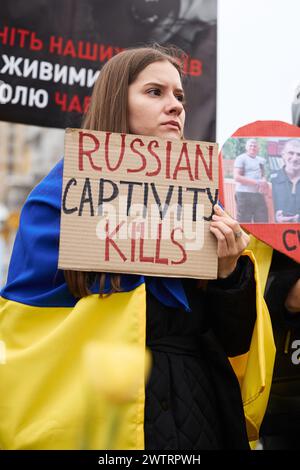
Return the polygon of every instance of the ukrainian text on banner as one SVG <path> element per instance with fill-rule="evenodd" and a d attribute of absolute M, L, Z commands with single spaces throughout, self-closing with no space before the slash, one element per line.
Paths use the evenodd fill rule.
<path fill-rule="evenodd" d="M 216 78 L 216 26 L 217 0 L 167 0 L 152 2 L 141 0 L 120 1 L 114 0 L 107 2 L 92 0 L 65 0 L 61 2 L 49 2 L 45 0 L 32 0 L 26 3 L 15 0 L 2 0 L 1 5 L 0 30 L 0 104 L 0 120 L 52 127 L 80 127 L 82 116 L 88 107 L 92 88 L 103 65 L 113 56 L 126 48 L 156 42 L 162 45 L 172 44 L 181 48 L 187 54 L 181 58 L 186 76 L 186 94 L 189 111 L 186 126 L 186 137 L 192 139 L 215 140 Z"/>

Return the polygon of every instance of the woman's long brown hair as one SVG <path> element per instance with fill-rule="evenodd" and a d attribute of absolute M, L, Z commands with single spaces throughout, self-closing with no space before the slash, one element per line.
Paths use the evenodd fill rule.
<path fill-rule="evenodd" d="M 134 82 L 140 72 L 152 63 L 160 61 L 169 61 L 178 71 L 182 79 L 182 68 L 180 59 L 182 58 L 183 52 L 174 47 L 166 48 L 156 45 L 155 46 L 129 49 L 118 54 L 108 61 L 102 69 L 94 87 L 89 107 L 83 121 L 82 128 L 92 130 L 97 130 L 121 133 L 130 133 L 128 121 L 128 88 L 130 84 Z M 99 293 L 102 294 L 104 290 L 105 280 L 106 273 L 91 273 L 80 271 L 75 271 L 65 270 L 64 275 L 70 291 L 77 299 L 91 294 L 90 286 L 99 278 Z M 121 291 L 121 278 L 120 274 L 111 274 L 111 293 Z"/>

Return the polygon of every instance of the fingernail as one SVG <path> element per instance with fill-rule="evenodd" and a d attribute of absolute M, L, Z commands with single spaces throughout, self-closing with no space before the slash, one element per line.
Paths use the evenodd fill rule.
<path fill-rule="evenodd" d="M 215 205 L 214 208 L 216 211 L 220 213 L 224 211 L 223 210 L 220 206 L 219 203 Z"/>
<path fill-rule="evenodd" d="M 219 207 L 221 207 L 222 210 L 224 210 L 224 208 L 220 201 L 218 199 L 218 203 L 217 203 Z"/>

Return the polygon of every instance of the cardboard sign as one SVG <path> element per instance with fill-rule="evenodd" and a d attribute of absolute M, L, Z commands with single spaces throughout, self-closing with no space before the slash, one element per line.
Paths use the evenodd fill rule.
<path fill-rule="evenodd" d="M 300 128 L 280 121 L 257 121 L 241 128 L 229 139 L 224 144 L 220 153 L 223 177 L 222 190 L 225 209 L 235 218 L 252 234 L 269 245 L 299 262 L 300 258 Z"/>
<path fill-rule="evenodd" d="M 217 144 L 192 141 L 168 140 L 151 137 L 76 129 L 67 129 L 65 135 L 65 151 L 59 260 L 59 268 L 73 270 L 143 274 L 161 276 L 187 277 L 213 279 L 217 277 L 216 239 L 209 231 L 209 225 L 213 212 L 213 206 L 218 202 L 218 153 Z"/>

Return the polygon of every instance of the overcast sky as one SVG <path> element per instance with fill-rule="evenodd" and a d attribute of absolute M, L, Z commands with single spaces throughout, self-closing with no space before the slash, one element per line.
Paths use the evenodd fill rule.
<path fill-rule="evenodd" d="M 299 38 L 300 20 L 300 0 L 219 0 L 218 23 L 218 80 L 217 141 L 222 145 L 227 138 L 239 127 L 256 120 L 281 120 L 291 123 L 291 104 L 296 86 L 300 83 L 300 42 Z"/>

